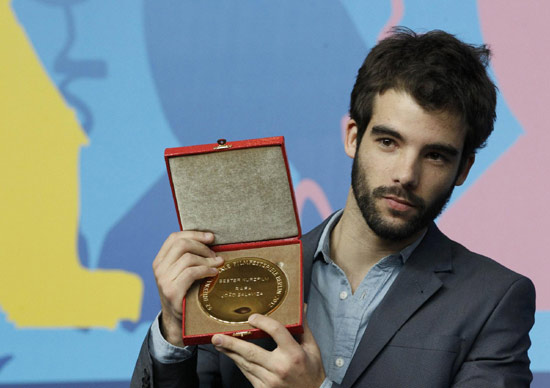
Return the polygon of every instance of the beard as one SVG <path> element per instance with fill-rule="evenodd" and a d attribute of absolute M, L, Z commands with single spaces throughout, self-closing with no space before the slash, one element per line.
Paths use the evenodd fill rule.
<path fill-rule="evenodd" d="M 352 170 L 352 188 L 355 199 L 365 221 L 370 228 L 375 234 L 383 239 L 391 241 L 400 241 L 409 238 L 424 228 L 441 214 L 449 200 L 454 188 L 454 182 L 447 190 L 442 192 L 431 202 L 427 203 L 421 198 L 412 193 L 401 186 L 382 186 L 372 189 L 369 184 L 365 172 L 359 166 L 358 160 L 359 156 L 357 154 L 353 161 Z M 395 225 L 385 220 L 382 214 L 376 206 L 376 201 L 388 195 L 392 195 L 404 199 L 414 206 L 416 213 L 406 222 L 400 225 Z M 396 210 L 390 209 L 390 213 L 397 217 L 402 215 Z"/>

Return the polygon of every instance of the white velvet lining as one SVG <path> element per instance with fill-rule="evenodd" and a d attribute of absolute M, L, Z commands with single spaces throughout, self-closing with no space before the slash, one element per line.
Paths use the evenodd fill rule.
<path fill-rule="evenodd" d="M 186 155 L 169 158 L 169 162 L 183 230 L 200 230 L 213 232 L 216 237 L 215 244 L 221 244 L 279 239 L 297 236 L 298 231 L 287 172 L 280 145 L 191 155 Z"/>

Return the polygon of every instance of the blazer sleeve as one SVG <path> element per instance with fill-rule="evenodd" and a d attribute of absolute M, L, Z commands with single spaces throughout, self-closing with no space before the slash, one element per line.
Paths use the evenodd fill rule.
<path fill-rule="evenodd" d="M 527 352 L 530 346 L 529 332 L 534 323 L 535 303 L 535 289 L 533 283 L 524 276 L 513 282 L 489 316 L 478 335 L 465 361 L 455 377 L 452 387 L 457 388 L 494 387 L 529 387 L 532 378 L 532 374 L 529 368 L 530 361 Z"/>
<path fill-rule="evenodd" d="M 181 362 L 165 364 L 154 359 L 149 352 L 149 335 L 147 335 L 142 345 L 134 370 L 131 381 L 131 388 L 153 388 L 177 387 L 185 388 L 208 387 L 216 387 L 221 386 L 221 379 L 219 369 L 219 356 L 211 346 L 198 346 L 196 352 L 188 359 Z"/>

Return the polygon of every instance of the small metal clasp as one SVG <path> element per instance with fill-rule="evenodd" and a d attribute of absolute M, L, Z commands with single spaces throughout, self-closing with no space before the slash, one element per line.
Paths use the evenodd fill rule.
<path fill-rule="evenodd" d="M 241 332 L 236 332 L 232 334 L 234 337 L 238 337 L 242 338 L 243 337 L 251 334 L 253 332 L 249 331 L 239 331 Z"/>
<path fill-rule="evenodd" d="M 218 146 L 214 147 L 215 150 L 231 148 L 232 146 L 225 143 L 227 143 L 226 139 L 218 139 L 217 142 Z"/>

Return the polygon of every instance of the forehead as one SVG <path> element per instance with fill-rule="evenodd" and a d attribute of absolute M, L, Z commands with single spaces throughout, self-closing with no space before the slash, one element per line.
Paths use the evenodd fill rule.
<path fill-rule="evenodd" d="M 431 143 L 446 143 L 455 147 L 461 150 L 463 146 L 466 134 L 466 130 L 460 119 L 456 115 L 443 111 L 428 111 L 418 104 L 412 96 L 405 92 L 390 89 L 381 94 L 375 96 L 372 115 L 367 130 L 368 133 L 372 127 L 382 125 L 390 128 L 400 133 L 402 137 L 411 141 Z"/>

